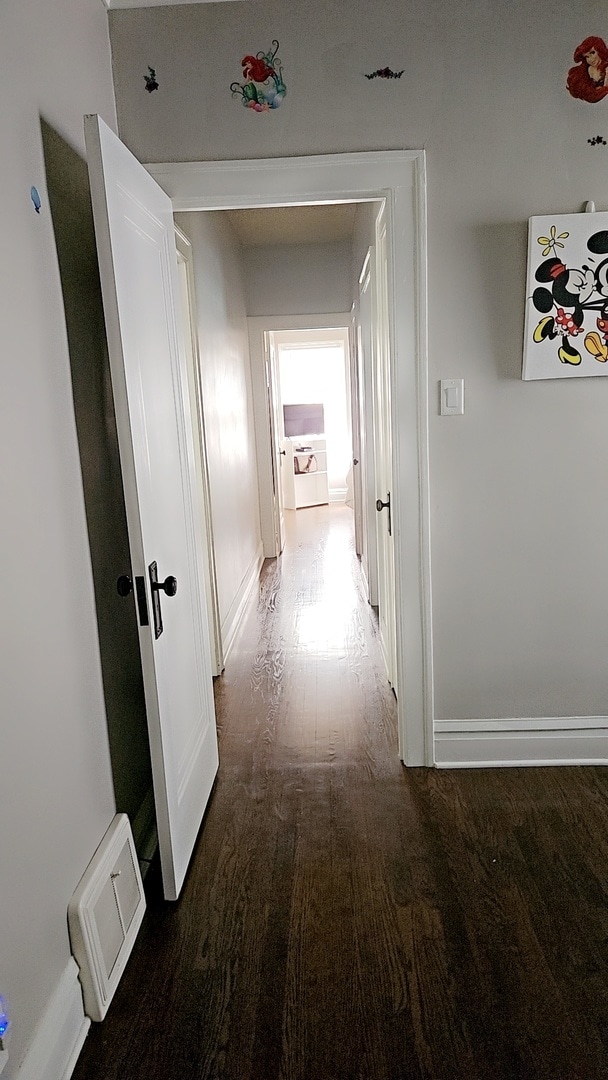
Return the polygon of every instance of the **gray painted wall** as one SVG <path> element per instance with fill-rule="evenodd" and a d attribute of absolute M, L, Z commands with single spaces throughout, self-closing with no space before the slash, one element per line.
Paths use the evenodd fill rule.
<path fill-rule="evenodd" d="M 99 0 L 57 0 L 51 6 L 34 0 L 7 0 L 2 7 L 0 43 L 0 143 L 3 148 L 0 325 L 3 384 L 0 427 L 2 468 L 0 473 L 2 600 L 0 791 L 1 850 L 0 865 L 0 993 L 6 996 L 13 1021 L 9 1061 L 1 1080 L 15 1076 L 35 1029 L 70 959 L 66 905 L 112 818 L 115 809 L 106 726 L 92 573 L 74 407 L 70 360 L 57 253 L 46 185 L 41 116 L 63 145 L 83 157 L 82 113 L 98 111 L 115 127 L 106 12 Z M 38 215 L 30 200 L 30 186 L 37 186 L 43 203 Z M 79 187 L 77 201 L 87 197 Z"/>
<path fill-rule="evenodd" d="M 606 34 L 605 4 L 590 0 L 582 11 L 565 0 L 550 0 L 535 6 L 520 0 L 497 6 L 487 0 L 430 0 L 424 5 L 398 0 L 285 3 L 261 0 L 255 4 L 210 4 L 112 13 L 110 22 L 120 130 L 125 141 L 143 161 L 266 157 L 425 146 L 428 166 L 430 431 L 435 701 L 437 718 L 605 715 L 608 687 L 604 645 L 608 630 L 608 578 L 605 567 L 608 381 L 599 379 L 522 384 L 521 371 L 527 218 L 534 214 L 578 211 L 589 197 L 608 208 L 605 151 L 586 142 L 608 121 L 608 105 L 574 101 L 564 87 L 574 48 L 587 34 Z M 277 37 L 288 91 L 280 110 L 257 115 L 230 98 L 229 83 L 240 76 L 240 57 L 267 47 Z M 466 416 L 439 417 L 437 380 L 453 377 L 466 379 Z M 404 72 L 402 79 L 368 81 L 363 74 L 387 65 Z M 152 95 L 142 90 L 142 74 L 153 64 L 161 87 Z"/>
<path fill-rule="evenodd" d="M 247 248 L 243 249 L 244 282 L 248 316 L 310 314 L 320 314 L 349 311 L 352 300 L 350 281 L 351 246 L 346 242 L 293 245 L 294 244 Z"/>

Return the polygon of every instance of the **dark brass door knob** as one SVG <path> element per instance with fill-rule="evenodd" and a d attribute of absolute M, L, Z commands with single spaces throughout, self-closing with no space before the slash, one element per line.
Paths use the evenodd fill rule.
<path fill-rule="evenodd" d="M 392 534 L 391 507 L 391 498 L 390 491 L 387 495 L 387 501 L 382 501 L 379 497 L 376 501 L 376 508 L 379 513 L 384 509 L 388 509 L 388 533 L 390 537 Z"/>
<path fill-rule="evenodd" d="M 126 597 L 129 596 L 133 589 L 133 583 L 131 577 L 123 574 L 118 579 L 116 585 L 118 594 L 122 597 Z"/>
<path fill-rule="evenodd" d="M 172 597 L 176 595 L 177 591 L 177 585 L 178 585 L 176 577 L 172 576 L 167 576 L 164 581 L 165 582 L 153 581 L 151 584 L 153 590 L 158 592 L 163 591 L 167 596 Z"/>

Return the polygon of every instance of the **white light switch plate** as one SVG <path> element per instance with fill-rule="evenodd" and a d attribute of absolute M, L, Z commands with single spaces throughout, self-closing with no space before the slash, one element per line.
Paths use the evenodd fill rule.
<path fill-rule="evenodd" d="M 464 379 L 440 380 L 440 409 L 441 415 L 460 415 L 464 414 Z"/>

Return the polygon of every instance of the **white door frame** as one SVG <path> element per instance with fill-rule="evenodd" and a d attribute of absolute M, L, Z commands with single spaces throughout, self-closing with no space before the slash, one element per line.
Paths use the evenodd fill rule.
<path fill-rule="evenodd" d="M 358 360 L 359 338 L 359 295 L 353 303 L 349 333 L 348 378 L 348 398 L 352 451 L 350 468 L 352 481 L 352 501 L 355 547 L 356 554 L 361 558 L 364 550 L 363 532 L 364 528 L 363 487 L 363 453 L 362 448 L 364 437 L 361 428 L 362 389 L 359 383 L 359 365 Z"/>
<path fill-rule="evenodd" d="M 395 541 L 395 596 L 397 615 L 397 683 L 400 688 L 398 704 L 400 755 L 407 765 L 433 765 L 433 705 L 428 445 L 427 301 L 426 288 L 426 180 L 424 151 L 382 151 L 335 155 L 251 160 L 147 164 L 146 168 L 171 197 L 175 212 L 361 201 L 387 199 L 391 309 L 391 367 L 394 497 L 392 512 Z"/>
<path fill-rule="evenodd" d="M 373 523 L 377 520 L 375 484 L 375 457 L 373 423 L 373 381 L 372 326 L 372 263 L 373 247 L 368 247 L 358 279 L 358 294 L 354 308 L 354 320 L 356 336 L 356 362 L 359 397 L 359 436 L 361 443 L 360 475 L 362 532 L 363 546 L 361 564 L 368 601 L 373 607 L 378 605 L 378 576 L 376 530 Z"/>
<path fill-rule="evenodd" d="M 264 334 L 265 352 L 263 370 L 267 394 L 268 422 L 272 452 L 272 463 L 274 478 L 274 491 L 273 508 L 275 523 L 276 545 L 276 553 L 278 557 L 283 551 L 285 535 L 284 508 L 284 482 L 283 473 L 286 454 L 284 446 L 284 432 L 280 407 L 280 383 L 275 343 L 271 334 Z M 250 352 L 250 368 L 252 383 L 254 379 Z"/>
<path fill-rule="evenodd" d="M 351 323 L 353 314 L 337 313 L 331 316 L 324 315 L 318 316 L 313 315 L 285 318 L 289 325 L 269 329 L 268 336 L 274 342 L 280 367 L 281 348 L 304 350 L 326 347 L 341 347 L 343 364 L 345 416 L 349 443 L 351 448 L 350 461 L 352 463 L 352 437 L 350 407 L 351 397 L 350 382 Z M 346 479 L 341 488 L 331 488 L 328 471 L 328 502 L 344 503 L 347 492 Z M 294 325 L 294 320 L 300 323 L 307 319 L 308 326 Z M 255 317 L 249 317 L 248 323 L 253 322 Z M 280 422 L 284 423 L 281 415 Z"/>
<path fill-rule="evenodd" d="M 390 313 L 391 302 L 388 291 L 388 245 L 386 205 L 384 201 L 375 217 L 372 271 L 372 368 L 372 419 L 374 454 L 376 548 L 378 569 L 378 635 L 388 678 L 398 698 L 400 694 L 396 657 L 396 628 L 394 532 L 391 526 L 392 495 L 394 491 L 394 477 L 392 444 Z M 377 510 L 377 499 L 389 503 L 387 512 Z"/>
<path fill-rule="evenodd" d="M 280 523 L 278 519 L 281 512 L 282 493 L 276 465 L 276 448 L 274 444 L 270 378 L 264 328 L 254 329 L 251 324 L 252 320 L 248 319 L 248 323 L 254 428 L 257 462 L 261 537 L 264 558 L 276 558 L 279 554 L 280 536 Z"/>
<path fill-rule="evenodd" d="M 203 509 L 203 524 L 206 541 L 204 565 L 206 585 L 210 643 L 212 650 L 212 674 L 217 677 L 224 668 L 216 572 L 208 465 L 201 386 L 198 335 L 195 319 L 196 300 L 192 248 L 191 241 L 176 224 L 174 229 L 178 264 L 184 268 L 184 291 L 180 290 L 182 325 L 179 329 L 183 332 L 190 391 L 194 438 L 195 466 L 202 493 Z"/>

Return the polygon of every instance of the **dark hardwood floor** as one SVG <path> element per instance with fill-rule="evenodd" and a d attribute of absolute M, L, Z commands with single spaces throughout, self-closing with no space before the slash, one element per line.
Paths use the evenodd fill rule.
<path fill-rule="evenodd" d="M 596 767 L 454 771 L 406 770 L 398 761 L 394 700 L 384 679 L 371 611 L 363 601 L 348 509 L 336 507 L 292 513 L 289 546 L 281 560 L 265 564 L 259 594 L 216 690 L 221 767 L 182 897 L 176 905 L 163 902 L 155 870 L 148 877 L 149 907 L 139 939 L 105 1022 L 92 1028 L 74 1073 L 74 1080 L 509 1080 L 595 1080 L 608 1077 L 608 770 Z"/>

